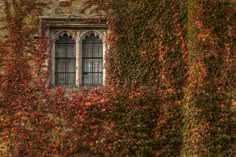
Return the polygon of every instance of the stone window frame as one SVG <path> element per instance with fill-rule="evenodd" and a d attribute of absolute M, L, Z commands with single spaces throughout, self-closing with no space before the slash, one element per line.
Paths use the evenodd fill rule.
<path fill-rule="evenodd" d="M 71 88 L 75 88 L 82 87 L 82 41 L 88 36 L 92 34 L 93 34 L 98 37 L 102 40 L 103 48 L 103 82 L 102 86 L 106 85 L 105 84 L 106 73 L 105 66 L 105 58 L 108 47 L 106 40 L 108 32 L 108 27 L 106 23 L 106 18 L 102 17 L 94 17 L 90 18 L 86 17 L 87 18 L 76 17 L 72 18 L 64 17 L 47 17 L 44 16 L 40 17 L 41 22 L 41 27 L 40 34 L 48 39 L 49 43 L 49 45 L 47 51 L 49 57 L 46 63 L 50 70 L 49 71 L 49 78 L 48 83 L 49 85 L 54 87 L 55 85 L 55 44 L 57 39 L 65 34 L 72 37 L 73 40 L 75 40 L 76 66 L 76 83 L 75 87 L 68 87 Z"/>

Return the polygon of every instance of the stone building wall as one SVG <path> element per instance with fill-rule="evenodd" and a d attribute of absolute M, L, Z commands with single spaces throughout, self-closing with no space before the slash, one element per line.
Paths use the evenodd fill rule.
<path fill-rule="evenodd" d="M 44 15 L 53 16 L 81 16 L 81 8 L 82 10 L 84 3 L 87 1 L 85 0 L 51 0 L 46 0 L 43 2 L 47 2 L 49 3 L 48 8 L 45 8 L 44 11 Z M 92 8 L 87 10 L 86 9 L 85 14 L 82 15 L 89 16 L 101 15 L 104 14 L 100 12 L 95 14 L 93 13 L 91 13 Z"/>
<path fill-rule="evenodd" d="M 0 0 L 0 37 L 4 36 L 5 35 L 5 31 L 3 29 L 2 31 L 2 27 L 4 26 L 3 18 L 2 20 L 3 16 L 3 11 L 4 9 L 3 0 Z"/>
<path fill-rule="evenodd" d="M 90 9 L 85 10 L 85 12 L 83 13 L 81 13 L 81 9 L 82 9 L 86 0 L 42 0 L 40 1 L 48 3 L 47 7 L 45 7 L 43 12 L 41 16 L 45 16 L 53 18 L 60 17 L 69 17 L 67 18 L 76 17 L 90 17 L 104 15 L 102 12 L 92 13 L 92 8 Z M 0 28 L 4 26 L 4 22 L 2 19 L 4 16 L 4 12 L 3 14 L 4 8 L 3 0 L 0 0 Z M 4 36 L 6 35 L 6 31 L 2 29 L 0 31 L 0 37 Z M 38 18 L 40 17 L 36 17 L 34 18 Z M 36 24 L 38 25 L 40 24 Z M 36 26 L 38 27 L 40 26 Z"/>

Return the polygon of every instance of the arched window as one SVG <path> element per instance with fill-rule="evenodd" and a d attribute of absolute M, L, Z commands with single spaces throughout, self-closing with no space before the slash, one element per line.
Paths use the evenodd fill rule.
<path fill-rule="evenodd" d="M 71 37 L 66 34 L 63 34 L 65 35 L 59 37 L 59 38 L 55 43 L 55 85 L 58 86 L 75 86 L 76 74 L 76 66 L 75 47 L 75 42 Z"/>
<path fill-rule="evenodd" d="M 95 86 L 102 85 L 103 83 L 103 44 L 101 39 L 93 34 L 92 34 L 88 36 L 82 41 L 82 85 L 89 86 Z"/>

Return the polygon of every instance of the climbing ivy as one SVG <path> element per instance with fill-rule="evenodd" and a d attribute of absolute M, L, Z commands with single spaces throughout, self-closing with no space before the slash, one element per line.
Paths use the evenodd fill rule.
<path fill-rule="evenodd" d="M 5 0 L 5 21 L 7 25 L 8 37 L 0 40 L 0 69 L 4 71 L 0 75 L 1 84 L 0 89 L 0 144 L 4 145 L 5 150 L 0 150 L 0 156 L 18 156 L 41 157 L 60 156 L 64 157 L 81 156 L 137 156 L 141 157 L 160 156 L 194 156 L 234 156 L 233 147 L 234 141 L 232 133 L 235 126 L 235 82 L 236 78 L 235 49 L 236 34 L 235 30 L 235 7 L 231 1 L 223 0 L 189 0 L 185 1 L 179 0 L 140 1 L 136 0 L 88 0 L 85 4 L 85 9 L 92 5 L 95 11 L 102 10 L 106 12 L 109 29 L 108 38 L 109 49 L 106 53 L 106 86 L 67 91 L 61 87 L 50 89 L 47 85 L 48 72 L 44 62 L 49 57 L 45 52 L 48 46 L 48 42 L 43 36 L 38 40 L 32 39 L 32 35 L 35 31 L 35 27 L 29 24 L 36 23 L 33 15 L 40 14 L 41 9 L 46 5 L 36 0 L 29 4 L 27 0 Z"/>

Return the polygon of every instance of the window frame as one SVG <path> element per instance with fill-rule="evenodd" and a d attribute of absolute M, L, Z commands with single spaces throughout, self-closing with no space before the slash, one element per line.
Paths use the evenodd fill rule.
<path fill-rule="evenodd" d="M 105 68 L 104 64 L 105 66 L 105 56 L 107 47 L 105 39 L 106 39 L 106 34 L 104 35 L 97 30 L 87 30 L 83 32 L 82 32 L 80 36 L 79 49 L 80 50 L 79 55 L 79 87 L 85 86 L 84 84 L 83 86 L 82 79 L 82 52 L 83 52 L 82 49 L 83 40 L 88 36 L 91 36 L 89 35 L 93 34 L 101 40 L 102 42 L 103 60 L 103 81 L 102 86 L 106 85 L 105 84 L 105 77 L 106 73 L 104 72 L 106 72 Z"/>
<path fill-rule="evenodd" d="M 81 60 L 82 66 L 81 70 L 82 82 L 81 86 L 91 86 L 89 87 L 96 86 L 102 86 L 103 84 L 103 70 L 99 70 L 100 64 L 102 69 L 103 69 L 103 49 L 102 45 L 103 43 L 101 39 L 97 36 L 94 35 L 94 33 L 91 33 L 85 37 L 82 41 L 82 50 L 81 54 L 82 62 Z M 89 78 L 93 81 L 87 84 L 84 82 L 84 78 L 83 78 L 86 73 L 91 75 L 90 76 Z M 91 66 L 90 70 L 88 71 L 83 71 L 86 69 L 84 68 L 86 65 L 86 60 L 90 60 Z M 91 46 L 90 49 L 92 48 L 92 50 L 91 56 L 86 56 L 86 52 L 88 52 L 88 46 L 84 46 L 88 44 L 92 44 L 92 47 Z M 97 66 L 93 66 L 95 65 L 95 60 L 99 61 L 98 62 Z M 99 51 L 94 51 L 94 50 L 96 46 L 98 46 L 97 49 Z M 97 52 L 97 56 L 93 56 L 95 55 L 94 52 Z M 98 81 L 96 84 L 94 81 L 94 79 Z M 98 80 L 100 80 L 100 76 L 98 75 L 101 75 L 101 82 Z M 99 48 L 101 48 L 102 51 L 101 52 Z M 98 74 L 97 76 L 95 75 Z M 92 41 L 93 40 L 95 41 Z"/>
<path fill-rule="evenodd" d="M 65 33 L 62 37 L 62 38 L 59 39 L 55 41 L 55 86 L 60 86 L 57 81 L 57 75 L 63 74 L 64 76 L 64 84 L 62 84 L 68 87 L 71 86 L 71 87 L 75 86 L 76 68 L 76 55 L 75 46 L 76 44 L 72 37 L 72 39 L 70 39 L 71 37 L 66 34 Z M 74 62 L 72 69 L 73 71 L 68 70 L 67 65 L 67 61 L 69 60 L 73 60 Z M 75 75 L 73 76 L 74 82 L 73 80 L 73 85 L 69 85 L 67 81 L 67 79 L 70 74 L 71 74 Z M 73 43 L 72 56 L 68 57 L 66 53 L 68 53 L 68 47 L 70 47 Z M 58 72 L 57 67 L 58 63 L 61 61 L 65 62 L 61 65 L 63 65 L 63 71 L 61 68 Z M 56 52 L 57 52 L 57 49 L 60 49 L 64 51 L 63 54 L 63 56 L 58 56 Z M 68 40 L 66 41 L 60 41 L 60 39 L 64 40 L 65 39 L 61 39 L 64 38 Z M 60 44 L 60 48 L 58 47 Z M 69 41 L 70 40 L 72 41 Z"/>
<path fill-rule="evenodd" d="M 49 46 L 47 52 L 50 56 L 46 63 L 48 66 L 50 70 L 49 71 L 49 78 L 48 83 L 51 87 L 55 87 L 55 44 L 57 39 L 65 34 L 72 37 L 72 38 L 75 42 L 76 64 L 76 83 L 75 87 L 73 87 L 63 86 L 66 88 L 78 88 L 82 87 L 82 43 L 86 36 L 91 36 L 89 35 L 93 34 L 97 37 L 102 40 L 103 58 L 103 87 L 105 84 L 106 71 L 105 68 L 105 57 L 108 47 L 106 43 L 106 39 L 108 31 L 108 27 L 106 23 L 106 18 L 102 17 L 88 18 L 74 18 L 56 17 L 58 18 L 52 17 L 40 17 L 41 23 L 41 36 L 45 36 L 50 42 L 49 41 Z"/>

